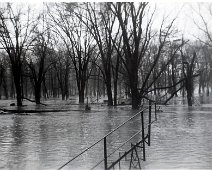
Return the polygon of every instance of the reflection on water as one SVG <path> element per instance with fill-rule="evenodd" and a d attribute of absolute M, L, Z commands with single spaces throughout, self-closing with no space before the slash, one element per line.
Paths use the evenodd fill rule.
<path fill-rule="evenodd" d="M 108 108 L 98 110 L 99 105 L 95 107 L 96 111 L 86 112 L 75 111 L 55 113 L 43 113 L 27 115 L 1 115 L 0 124 L 0 169 L 40 169 L 56 169 L 71 158 L 86 148 L 130 117 L 133 113 L 128 107 Z M 143 169 L 159 169 L 187 168 L 212 169 L 212 104 L 206 104 L 191 108 L 181 105 L 177 106 L 173 105 L 163 108 L 164 111 L 158 114 L 158 121 L 152 126 L 152 136 L 151 147 L 147 147 L 146 156 L 146 161 L 141 163 Z M 87 152 L 77 160 L 64 169 L 84 169 L 92 167 L 96 163 L 103 158 L 103 152 L 102 147 L 103 143 L 99 143 L 94 149 Z M 126 139 L 132 135 L 135 130 L 140 128 L 139 119 L 128 124 L 112 135 L 107 141 L 110 146 L 108 153 L 110 152 Z"/>
<path fill-rule="evenodd" d="M 212 144 L 211 146 L 212 138 L 212 105 L 206 109 L 209 111 L 199 112 L 202 108 L 197 108 L 189 109 L 185 107 L 177 107 L 178 112 L 170 114 L 169 111 L 173 110 L 172 107 L 167 108 L 163 113 L 159 115 L 159 121 L 155 125 L 152 137 L 154 138 L 152 145 L 149 149 L 148 156 L 149 157 L 148 161 L 143 164 L 146 169 L 151 168 L 188 168 L 192 169 L 196 168 L 203 169 L 211 169 L 212 167 L 211 160 L 212 162 Z M 171 123 L 167 122 L 172 119 Z"/>

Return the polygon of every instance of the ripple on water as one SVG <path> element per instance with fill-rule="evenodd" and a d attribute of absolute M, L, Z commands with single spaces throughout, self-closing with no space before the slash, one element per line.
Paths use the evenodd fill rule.
<path fill-rule="evenodd" d="M 29 116 L 7 115 L 2 116 L 0 120 L 0 168 L 7 169 L 55 169 L 82 151 L 126 120 L 133 114 L 129 107 L 122 107 L 118 108 L 100 108 L 96 107 L 95 112 L 83 112 L 77 111 L 40 114 L 33 114 Z M 146 156 L 146 161 L 141 163 L 143 169 L 153 169 L 158 168 L 163 169 L 184 168 L 195 169 L 193 168 L 208 169 L 212 169 L 212 113 L 212 105 L 202 105 L 202 107 L 196 107 L 189 109 L 185 106 L 172 106 L 163 108 L 163 112 L 158 113 L 158 121 L 152 127 L 152 137 L 151 146 L 147 147 Z M 102 140 L 93 150 L 90 150 L 77 160 L 68 166 L 67 169 L 87 169 L 103 158 Z M 135 132 L 135 129 L 139 129 L 140 118 L 126 125 L 108 138 L 109 153 L 121 144 Z M 129 164 L 123 164 L 123 168 L 127 169 Z M 130 146 L 129 143 L 126 148 Z"/>

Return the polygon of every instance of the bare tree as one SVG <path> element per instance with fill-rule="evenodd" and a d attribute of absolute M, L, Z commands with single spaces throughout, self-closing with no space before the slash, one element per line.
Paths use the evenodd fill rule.
<path fill-rule="evenodd" d="M 7 100 L 8 98 L 8 91 L 7 78 L 8 74 L 7 76 L 7 69 L 9 66 L 8 62 L 9 62 L 6 55 L 4 55 L 6 54 L 2 52 L 1 54 L 0 52 L 1 57 L 0 55 L 0 88 L 3 87 L 4 95 Z M 1 88 L 0 90 L 0 99 L 1 97 Z"/>
<path fill-rule="evenodd" d="M 199 93 L 201 93 L 201 91 L 205 92 L 205 87 L 206 89 L 206 93 L 208 97 L 210 92 L 209 88 L 212 88 L 212 81 L 210 77 L 212 76 L 212 70 L 211 72 L 212 64 L 212 56 L 211 58 L 212 52 L 212 48 L 210 46 L 203 44 L 202 43 L 199 47 L 200 51 L 197 59 L 198 61 L 198 66 L 200 71 L 199 84 Z M 198 47 L 195 48 L 198 49 Z"/>
<path fill-rule="evenodd" d="M 82 22 L 72 15 L 72 8 L 69 6 L 64 6 L 64 4 L 60 5 L 56 4 L 57 10 L 56 8 L 57 16 L 53 15 L 52 15 L 50 11 L 49 14 L 52 20 L 56 26 L 54 27 L 55 29 L 55 33 L 61 38 L 67 49 L 67 51 L 72 62 L 74 67 L 76 78 L 79 96 L 79 103 L 84 103 L 84 100 L 85 94 L 84 94 L 87 81 L 90 76 L 92 69 L 93 60 L 95 60 L 95 56 L 94 49 L 95 51 L 95 46 L 93 43 L 93 39 L 90 35 L 86 27 L 83 26 Z M 62 8 L 65 13 L 65 14 L 61 12 Z"/>
<path fill-rule="evenodd" d="M 208 52 L 211 53 L 212 45 L 212 41 L 211 22 L 210 23 L 212 16 L 212 3 L 198 3 L 198 8 L 192 8 L 194 12 L 194 16 L 195 16 L 193 20 L 195 24 L 202 34 L 198 37 L 197 38 L 202 45 L 202 54 L 204 57 L 205 62 L 198 63 L 201 68 L 201 70 L 199 80 L 199 93 L 201 90 L 205 91 L 205 86 L 207 89 L 207 95 L 209 95 L 209 85 L 212 89 L 212 81 L 207 77 L 211 77 L 212 73 L 212 61 L 211 54 L 208 54 Z"/>
<path fill-rule="evenodd" d="M 191 52 L 182 52 L 182 50 L 181 49 L 181 53 L 183 68 L 183 74 L 185 79 L 184 84 L 184 86 L 186 90 L 187 94 L 187 98 L 188 106 L 192 106 L 194 99 L 193 101 L 194 84 L 194 77 L 198 76 L 198 74 L 195 74 L 195 69 L 196 61 L 195 63 L 197 56 L 195 51 L 193 51 L 192 57 L 188 56 L 191 55 Z"/>
<path fill-rule="evenodd" d="M 34 30 L 35 25 L 35 21 L 31 18 L 30 17 L 30 8 L 28 7 L 26 12 L 25 13 L 26 15 L 24 16 L 22 11 L 22 7 L 19 7 L 17 11 L 15 11 L 12 4 L 9 3 L 5 4 L 0 4 L 5 7 L 0 9 L 0 42 L 3 47 L 3 48 L 7 53 L 10 59 L 12 70 L 15 85 L 16 91 L 17 106 L 22 106 L 22 63 L 24 58 L 26 54 L 26 52 L 32 41 L 32 40 L 30 36 Z"/>
<path fill-rule="evenodd" d="M 127 72 L 129 81 L 129 86 L 131 90 L 132 102 L 132 109 L 138 109 L 141 101 L 141 98 L 146 96 L 148 90 L 161 75 L 162 71 L 158 74 L 152 82 L 149 82 L 151 76 L 154 72 L 154 70 L 159 60 L 162 55 L 164 47 L 167 45 L 167 40 L 173 32 L 172 27 L 175 19 L 172 20 L 168 26 L 165 26 L 165 19 L 163 20 L 159 30 L 158 36 L 157 34 L 152 32 L 152 25 L 153 21 L 154 11 L 152 13 L 148 19 L 148 17 L 144 19 L 144 16 L 147 15 L 149 9 L 148 7 L 148 3 L 143 2 L 139 3 L 136 8 L 133 2 L 131 3 L 111 3 L 110 7 L 114 14 L 117 18 L 121 28 L 122 32 L 123 39 L 124 55 L 122 58 L 122 60 Z M 141 64 L 145 59 L 152 38 L 157 35 L 158 37 L 158 46 L 153 57 L 152 64 L 149 65 L 149 68 L 144 75 L 145 77 L 142 82 L 141 87 L 139 87 L 139 80 L 138 71 L 141 66 Z M 147 23 L 144 23 L 145 19 L 147 19 Z"/>
<path fill-rule="evenodd" d="M 56 61 L 54 65 L 54 68 L 56 72 L 57 77 L 61 91 L 62 96 L 62 100 L 68 99 L 69 95 L 69 81 L 71 66 L 70 58 L 66 50 L 61 48 L 57 53 L 56 56 Z"/>
<path fill-rule="evenodd" d="M 101 60 L 101 67 L 99 64 L 98 66 L 103 76 L 104 82 L 106 86 L 107 95 L 108 99 L 108 105 L 111 106 L 113 105 L 112 84 L 112 55 L 114 51 L 114 47 L 112 39 L 112 34 L 114 30 L 114 27 L 115 17 L 108 8 L 108 7 L 107 3 L 84 3 L 85 9 L 85 14 L 80 14 L 76 12 L 75 13 L 75 14 L 84 24 L 87 28 L 89 32 L 93 37 L 98 47 L 99 52 Z M 118 68 L 118 63 L 116 64 L 117 68 Z"/>
<path fill-rule="evenodd" d="M 52 65 L 54 63 L 49 58 L 54 53 L 50 46 L 51 45 L 50 40 L 50 34 L 49 31 L 45 37 L 45 33 L 38 33 L 37 37 L 36 38 L 34 46 L 30 55 L 34 56 L 33 57 L 29 57 L 28 67 L 30 68 L 31 74 L 31 78 L 34 89 L 35 100 L 36 104 L 40 104 L 41 94 L 41 86 L 45 78 L 45 75 Z"/>

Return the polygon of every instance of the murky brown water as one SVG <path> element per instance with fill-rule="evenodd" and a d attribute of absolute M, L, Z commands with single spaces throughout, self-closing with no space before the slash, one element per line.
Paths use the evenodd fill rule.
<path fill-rule="evenodd" d="M 96 106 L 89 112 L 72 111 L 68 112 L 48 113 L 44 113 L 25 115 L 0 115 L 0 169 L 30 169 L 28 170 L 56 169 L 90 145 L 106 134 L 128 118 L 133 114 L 129 107 L 107 108 L 104 106 Z M 164 112 L 158 113 L 158 121 L 152 127 L 152 139 L 150 148 L 147 145 L 146 156 L 146 161 L 141 163 L 142 169 L 176 169 L 180 168 L 191 169 L 197 168 L 202 169 L 212 169 L 212 104 L 204 104 L 201 106 L 196 106 L 191 109 L 184 105 L 164 107 Z M 91 167 L 103 158 L 103 142 L 100 142 L 94 149 L 87 152 L 82 156 L 68 165 L 65 169 L 86 169 Z M 139 118 L 134 121 L 121 128 L 119 131 L 108 138 L 108 143 L 112 143 L 109 148 L 109 152 L 116 147 L 126 139 L 132 135 L 135 130 L 140 128 L 140 120 Z M 122 168 L 128 168 L 129 162 L 123 162 Z M 97 168 L 101 169 L 102 165 Z"/>

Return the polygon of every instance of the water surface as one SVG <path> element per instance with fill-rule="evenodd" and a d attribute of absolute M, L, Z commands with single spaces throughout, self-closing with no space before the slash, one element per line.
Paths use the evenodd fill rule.
<path fill-rule="evenodd" d="M 116 108 L 103 106 L 92 106 L 92 111 L 87 112 L 75 111 L 51 113 L 33 113 L 29 115 L 0 115 L 0 169 L 16 169 L 20 170 L 27 169 L 31 170 L 44 169 L 56 169 L 112 130 L 131 116 L 136 113 L 131 111 L 129 106 L 125 106 Z M 196 106 L 192 108 L 182 105 L 172 105 L 167 107 L 163 107 L 163 112 L 158 113 L 158 121 L 152 127 L 152 139 L 150 148 L 147 145 L 146 156 L 146 161 L 141 163 L 142 169 L 205 169 L 212 169 L 212 104 L 203 104 L 200 106 Z M 87 152 L 63 169 L 87 169 L 93 166 L 103 158 L 103 142 L 101 142 L 88 152 Z M 109 153 L 137 130 L 140 129 L 140 116 L 132 122 L 131 122 L 109 137 L 107 142 L 109 146 L 108 151 Z M 130 161 L 122 163 L 122 168 L 127 169 Z M 100 165 L 97 169 L 102 169 L 104 165 Z M 139 135 L 134 141 L 139 140 Z M 130 146 L 129 143 L 126 148 Z"/>

